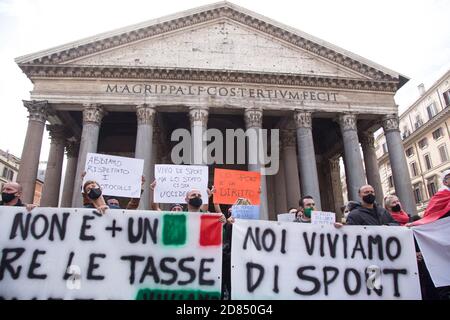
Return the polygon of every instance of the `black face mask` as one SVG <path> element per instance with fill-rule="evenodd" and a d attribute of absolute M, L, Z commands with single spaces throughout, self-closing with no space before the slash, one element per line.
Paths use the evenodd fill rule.
<path fill-rule="evenodd" d="M 400 204 L 398 204 L 394 206 L 390 209 L 394 212 L 399 212 L 401 211 L 401 207 Z"/>
<path fill-rule="evenodd" d="M 189 205 L 193 206 L 191 207 L 199 208 L 202 204 L 202 199 L 198 197 L 193 198 L 189 199 Z"/>
<path fill-rule="evenodd" d="M 94 188 L 89 191 L 88 196 L 90 199 L 95 200 L 99 198 L 101 196 L 102 192 L 100 188 Z"/>
<path fill-rule="evenodd" d="M 16 198 L 15 193 L 9 193 L 3 192 L 1 193 L 2 197 L 2 201 L 5 203 L 8 203 L 15 199 Z"/>
<path fill-rule="evenodd" d="M 369 204 L 373 204 L 375 202 L 375 198 L 376 199 L 374 194 L 370 194 L 363 196 L 362 199 L 365 203 Z"/>

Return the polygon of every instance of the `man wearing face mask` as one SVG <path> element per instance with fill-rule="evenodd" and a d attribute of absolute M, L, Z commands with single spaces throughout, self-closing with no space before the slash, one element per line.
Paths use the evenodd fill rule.
<path fill-rule="evenodd" d="M 4 184 L 1 191 L 2 200 L 0 201 L 0 205 L 3 206 L 21 206 L 21 207 L 25 206 L 28 211 L 30 211 L 37 206 L 33 204 L 23 204 L 20 198 L 22 193 L 22 188 L 20 184 L 15 182 L 7 182 L 9 183 Z"/>
<path fill-rule="evenodd" d="M 375 193 L 374 188 L 370 185 L 365 185 L 359 188 L 358 194 L 361 199 L 361 205 L 354 208 L 349 214 L 347 218 L 346 224 L 349 225 L 399 225 L 392 217 L 384 208 L 378 206 L 375 201 Z"/>
<path fill-rule="evenodd" d="M 201 193 L 198 189 L 194 189 L 186 193 L 186 201 L 188 208 L 188 212 L 200 212 L 203 202 L 201 197 Z"/>
<path fill-rule="evenodd" d="M 190 190 L 192 191 L 187 192 L 186 197 L 185 199 L 187 204 L 188 210 L 188 212 L 207 212 L 207 207 L 206 203 L 202 208 L 203 201 L 201 197 L 201 193 L 200 190 L 194 189 Z M 226 219 L 225 215 L 221 212 L 219 204 L 215 204 L 215 209 L 217 213 L 222 213 L 221 218 L 220 216 L 219 220 L 221 223 L 225 223 Z M 215 192 L 213 191 L 208 191 L 210 197 Z M 214 186 L 213 189 L 214 191 Z"/>
<path fill-rule="evenodd" d="M 315 210 L 315 204 L 314 200 L 312 196 L 305 196 L 300 199 L 299 204 L 300 208 L 297 212 L 294 222 L 306 223 L 310 223 L 311 221 L 311 212 Z"/>

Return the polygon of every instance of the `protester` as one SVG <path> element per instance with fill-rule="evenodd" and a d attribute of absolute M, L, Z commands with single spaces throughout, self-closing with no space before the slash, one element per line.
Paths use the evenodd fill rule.
<path fill-rule="evenodd" d="M 311 217 L 312 211 L 316 211 L 315 203 L 313 197 L 308 195 L 303 197 L 299 200 L 299 205 L 300 207 L 295 217 L 294 222 L 305 223 L 311 223 Z M 343 224 L 339 222 L 335 222 L 334 225 L 336 228 L 340 228 L 344 225 Z"/>
<path fill-rule="evenodd" d="M 384 199 L 384 206 L 385 208 L 389 213 L 395 221 L 396 221 L 402 226 L 406 225 L 407 223 L 411 221 L 411 217 L 404 211 L 403 210 L 402 206 L 397 196 L 393 195 L 387 195 Z"/>
<path fill-rule="evenodd" d="M 187 205 L 187 212 L 201 212 L 208 213 L 208 203 L 203 204 L 203 200 L 201 198 L 201 193 L 198 189 L 193 189 L 186 193 L 186 198 L 185 198 Z M 178 203 L 170 205 L 170 211 L 185 211 L 184 206 Z M 162 211 L 158 203 L 151 201 L 151 208 L 156 211 Z M 207 188 L 208 197 L 211 198 L 215 192 L 214 186 L 212 186 L 211 189 Z M 214 204 L 215 212 L 218 213 L 222 213 L 219 204 Z M 153 192 L 156 187 L 156 179 L 151 183 L 150 188 Z M 224 216 L 220 218 L 220 222 L 224 222 Z"/>
<path fill-rule="evenodd" d="M 120 203 L 118 199 L 117 198 L 109 197 L 108 197 L 106 201 L 106 202 L 110 209 L 122 209 L 120 205 Z"/>
<path fill-rule="evenodd" d="M 172 204 L 170 208 L 170 211 L 175 212 L 183 212 L 184 210 L 184 206 L 181 204 L 175 203 L 177 204 Z"/>
<path fill-rule="evenodd" d="M 294 222 L 305 223 L 310 223 L 311 221 L 311 212 L 316 209 L 315 208 L 315 203 L 313 197 L 308 195 L 303 197 L 299 200 L 299 208 L 297 212 L 295 217 Z"/>
<path fill-rule="evenodd" d="M 108 206 L 103 198 L 101 189 L 98 183 L 92 180 L 84 182 L 82 196 L 83 196 L 84 208 L 94 208 L 101 213 L 104 214 L 109 207 Z"/>
<path fill-rule="evenodd" d="M 3 185 L 1 192 L 2 199 L 0 202 L 0 206 L 25 206 L 28 211 L 30 211 L 36 207 L 36 205 L 32 204 L 24 204 L 21 200 L 20 198 L 22 194 L 22 187 L 19 183 L 15 182 L 8 182 Z"/>
<path fill-rule="evenodd" d="M 110 209 L 123 209 L 120 204 L 118 197 L 108 196 L 109 197 L 105 197 L 106 202 Z M 130 198 L 129 202 L 127 203 L 126 210 L 135 210 L 139 207 L 140 199 L 141 198 Z M 141 181 L 141 196 L 144 191 L 145 178 L 142 174 Z M 87 205 L 90 203 L 84 198 L 83 197 L 84 203 L 83 201 L 83 205 Z M 85 176 L 87 171 L 84 171 L 81 175 L 82 180 Z"/>
<path fill-rule="evenodd" d="M 361 205 L 360 202 L 356 201 L 350 201 L 345 205 L 343 206 L 344 210 L 343 211 L 343 216 L 342 221 L 345 225 L 347 220 L 347 219 L 350 212 L 355 208 Z"/>
<path fill-rule="evenodd" d="M 238 198 L 233 205 L 229 207 L 226 211 L 225 217 L 227 223 L 224 224 L 223 229 L 222 254 L 222 299 L 226 300 L 230 299 L 231 295 L 231 266 L 232 230 L 232 226 L 235 221 L 235 219 L 232 214 L 232 206 L 237 205 L 251 205 L 251 201 L 246 198 Z M 218 209 L 220 210 L 220 205 Z"/>
<path fill-rule="evenodd" d="M 370 185 L 364 185 L 358 190 L 358 194 L 362 202 L 356 206 L 349 214 L 346 221 L 346 225 L 399 225 L 386 210 L 376 204 L 375 199 L 375 193 L 374 188 Z"/>

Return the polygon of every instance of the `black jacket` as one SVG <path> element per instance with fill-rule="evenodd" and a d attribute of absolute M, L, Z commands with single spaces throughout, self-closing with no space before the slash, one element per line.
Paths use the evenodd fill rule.
<path fill-rule="evenodd" d="M 22 206 L 20 207 L 25 206 L 20 199 L 19 199 L 15 205 L 16 206 Z M 3 202 L 3 201 L 0 201 L 0 206 L 5 204 Z"/>
<path fill-rule="evenodd" d="M 346 220 L 346 225 L 390 225 L 397 226 L 399 225 L 385 209 L 374 204 L 374 208 L 372 209 L 366 208 L 359 205 L 354 208 L 349 214 Z"/>

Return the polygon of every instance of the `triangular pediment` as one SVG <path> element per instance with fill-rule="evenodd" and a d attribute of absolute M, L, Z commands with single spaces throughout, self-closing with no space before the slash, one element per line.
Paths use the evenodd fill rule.
<path fill-rule="evenodd" d="M 17 58 L 16 61 L 26 73 L 30 66 L 105 66 L 130 68 L 162 68 L 215 70 L 289 74 L 311 76 L 397 82 L 400 86 L 407 81 L 406 77 L 350 52 L 300 31 L 228 2 L 220 2 L 102 34 L 47 50 Z"/>
<path fill-rule="evenodd" d="M 362 75 L 338 64 L 330 62 L 316 55 L 267 35 L 259 31 L 225 18 L 202 25 L 149 39 L 82 58 L 69 61 L 66 63 L 80 65 L 90 65 L 140 67 L 181 68 L 244 71 L 267 73 L 286 73 L 359 79 L 368 79 Z"/>

